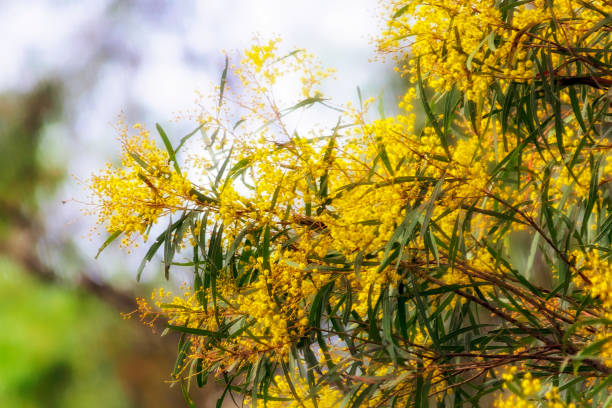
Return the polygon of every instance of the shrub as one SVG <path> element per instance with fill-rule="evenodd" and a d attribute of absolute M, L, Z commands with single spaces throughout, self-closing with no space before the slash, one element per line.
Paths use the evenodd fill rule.
<path fill-rule="evenodd" d="M 204 384 L 210 375 L 226 386 L 222 399 L 237 392 L 247 405 L 319 407 L 394 406 L 545 406 L 549 407 L 610 406 L 612 377 L 612 270 L 610 265 L 612 156 L 610 152 L 611 12 L 610 2 L 573 0 L 433 1 L 394 0 L 385 2 L 386 25 L 377 42 L 380 52 L 394 57 L 397 71 L 413 83 L 400 101 L 398 115 L 371 119 L 371 99 L 340 107 L 331 105 L 318 88 L 322 80 L 333 74 L 302 49 L 283 53 L 279 39 L 253 44 L 236 67 L 227 65 L 213 97 L 204 99 L 196 130 L 173 144 L 159 124 L 157 130 L 165 149 L 157 146 L 144 126 L 122 127 L 123 166 L 108 168 L 90 179 L 101 222 L 111 235 L 107 243 L 121 235 L 126 247 L 147 236 L 154 223 L 168 225 L 152 243 L 140 269 L 160 251 L 167 277 L 176 263 L 193 270 L 193 285 L 178 297 L 160 289 L 151 301 L 139 299 L 143 320 L 165 319 L 168 328 L 182 333 L 173 377 L 185 388 Z M 340 110 L 335 124 L 307 129 L 295 125 L 295 114 Z M 301 89 L 293 100 L 277 97 L 288 82 Z M 419 124 L 414 105 L 424 111 L 425 123 Z M 201 134 L 201 146 L 193 142 Z"/>

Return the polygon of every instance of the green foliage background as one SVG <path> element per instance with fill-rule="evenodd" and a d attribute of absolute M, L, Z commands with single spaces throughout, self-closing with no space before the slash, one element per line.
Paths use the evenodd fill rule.
<path fill-rule="evenodd" d="M 115 311 L 91 296 L 73 289 L 42 284 L 27 276 L 25 272 L 6 258 L 0 258 L 0 325 L 3 329 L 0 333 L 0 407 L 102 407 L 115 408 L 132 406 L 115 372 L 116 368 L 114 357 L 124 346 L 118 340 L 124 336 L 108 336 L 108 333 L 125 333 L 127 329 Z"/>

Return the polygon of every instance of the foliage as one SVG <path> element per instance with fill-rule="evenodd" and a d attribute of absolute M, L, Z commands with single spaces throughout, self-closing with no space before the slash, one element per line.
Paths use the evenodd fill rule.
<path fill-rule="evenodd" d="M 3 166 L 3 170 L 0 174 L 0 191 L 4 193 L 0 199 L 0 212 L 7 213 L 8 217 L 15 213 L 31 211 L 30 207 L 34 207 L 34 190 L 38 188 L 46 193 L 53 190 L 59 178 L 58 171 L 48 159 L 42 161 L 37 156 L 39 146 L 43 137 L 44 126 L 54 121 L 61 110 L 61 86 L 56 82 L 50 80 L 41 82 L 30 92 L 25 94 L 13 93 L 4 93 L 0 94 L 0 156 Z M 4 223 L 9 220 L 4 215 L 0 220 L 0 228 L 5 227 Z"/>
<path fill-rule="evenodd" d="M 226 385 L 225 399 L 239 393 L 247 405 L 312 407 L 405 406 L 495 406 L 610 407 L 612 387 L 612 272 L 609 259 L 612 234 L 612 156 L 610 152 L 611 6 L 603 1 L 559 0 L 508 1 L 385 1 L 386 27 L 377 43 L 381 52 L 394 55 L 398 71 L 414 82 L 399 104 L 401 114 L 371 120 L 372 99 L 344 105 L 334 126 L 304 129 L 296 125 L 295 115 L 337 109 L 319 92 L 320 81 L 332 74 L 302 50 L 281 54 L 279 41 L 256 42 L 237 67 L 227 64 L 214 96 L 204 100 L 197 130 L 173 144 L 159 124 L 156 128 L 166 149 L 159 148 L 140 124 L 136 137 L 123 130 L 123 168 L 110 167 L 90 181 L 101 223 L 111 234 L 109 242 L 123 234 L 123 245 L 132 245 L 156 223 L 168 222 L 144 258 L 141 269 L 160 251 L 167 277 L 175 264 L 193 269 L 193 285 L 182 297 L 158 290 L 152 303 L 140 298 L 140 316 L 147 322 L 164 317 L 169 329 L 182 333 L 174 376 L 188 394 L 189 387 L 204 384 L 210 374 Z M 282 101 L 278 94 L 293 79 L 303 87 L 300 98 Z M 427 123 L 416 127 L 415 102 L 423 106 Z M 196 134 L 202 134 L 202 146 L 193 143 Z"/>
<path fill-rule="evenodd" d="M 115 331 L 125 335 L 129 332 L 120 326 L 120 320 L 101 304 L 74 290 L 49 286 L 28 278 L 27 274 L 5 257 L 0 258 L 0 323 L 4 329 L 0 335 L 0 405 L 7 407 L 80 407 L 84 406 L 125 407 L 133 406 L 116 376 L 116 368 L 112 358 L 121 346 L 117 343 L 104 338 L 104 333 Z M 87 325 L 80 323 L 88 319 L 95 320 L 95 324 Z"/>

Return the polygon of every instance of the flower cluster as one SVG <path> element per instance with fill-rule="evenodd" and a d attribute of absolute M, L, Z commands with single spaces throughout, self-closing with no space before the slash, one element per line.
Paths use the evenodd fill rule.
<path fill-rule="evenodd" d="M 122 149 L 121 166 L 116 167 L 109 163 L 103 171 L 93 176 L 89 182 L 94 201 L 98 204 L 95 212 L 98 216 L 99 224 L 103 225 L 109 233 L 124 232 L 123 245 L 128 246 L 133 243 L 136 236 L 141 236 L 146 241 L 149 227 L 156 223 L 159 218 L 186 207 L 191 199 L 191 182 L 172 167 L 168 152 L 157 147 L 155 141 L 151 139 L 149 131 L 139 124 L 133 125 L 137 133 L 130 135 L 128 126 L 120 123 L 120 140 Z"/>
<path fill-rule="evenodd" d="M 501 375 L 504 380 L 504 390 L 513 389 L 511 394 L 504 396 L 500 395 L 494 404 L 495 408 L 534 408 L 538 407 L 553 408 L 576 408 L 576 404 L 563 402 L 558 387 L 553 386 L 544 390 L 540 379 L 534 377 L 528 372 L 523 375 L 521 379 L 517 381 L 517 387 L 512 386 L 512 381 L 516 378 L 517 367 L 513 366 L 505 373 Z"/>
<path fill-rule="evenodd" d="M 612 281 L 608 249 L 612 240 L 611 146 L 608 142 L 610 6 L 601 1 L 541 0 L 512 2 L 403 0 L 384 3 L 390 16 L 378 48 L 396 55 L 399 71 L 415 80 L 399 101 L 396 115 L 372 119 L 372 98 L 336 107 L 320 93 L 321 82 L 333 74 L 302 49 L 284 52 L 280 40 L 260 41 L 243 52 L 239 66 L 228 64 L 211 102 L 203 101 L 195 118 L 203 141 L 201 150 L 189 145 L 189 161 L 181 162 L 167 136 L 160 131 L 167 151 L 158 149 L 142 126 L 134 136 L 122 131 L 123 167 L 110 167 L 92 179 L 92 189 L 100 204 L 99 220 L 112 232 L 123 231 L 128 243 L 166 215 L 180 210 L 144 259 L 163 246 L 167 274 L 176 256 L 189 256 L 182 264 L 193 267 L 193 284 L 181 298 L 157 291 L 153 304 L 140 300 L 140 313 L 149 322 L 163 316 L 171 329 L 184 333 L 176 378 L 183 382 L 212 375 L 246 396 L 245 403 L 255 405 L 263 398 L 269 406 L 423 406 L 434 398 L 449 406 L 486 404 L 487 395 L 501 387 L 494 406 L 602 406 L 610 389 Z M 324 118 L 330 108 L 339 114 L 327 125 L 303 129 L 295 113 Z M 501 381 L 495 371 L 506 367 Z M 287 85 L 296 95 L 286 96 Z"/>
<path fill-rule="evenodd" d="M 591 1 L 593 7 L 586 7 L 583 2 L 574 0 L 554 1 L 539 0 L 529 1 L 513 7 L 500 6 L 493 2 L 484 0 L 472 1 L 440 0 L 435 1 L 395 0 L 384 4 L 391 17 L 377 42 L 381 52 L 394 53 L 398 61 L 397 71 L 415 78 L 419 70 L 427 77 L 428 84 L 433 88 L 449 91 L 454 87 L 465 93 L 467 98 L 476 101 L 488 93 L 491 86 L 499 81 L 502 87 L 512 81 L 530 82 L 538 79 L 538 72 L 530 55 L 547 48 L 566 52 L 574 44 L 592 41 L 598 37 L 597 25 L 601 20 L 601 14 L 612 13 L 612 6 L 604 1 Z M 551 54 L 551 68 L 560 65 L 563 52 Z M 574 66 L 570 65 L 554 71 L 556 75 L 576 73 Z M 556 38 L 556 31 L 562 31 L 563 40 Z"/>

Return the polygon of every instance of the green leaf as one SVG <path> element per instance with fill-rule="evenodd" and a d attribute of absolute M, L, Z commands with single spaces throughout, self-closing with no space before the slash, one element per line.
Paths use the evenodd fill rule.
<path fill-rule="evenodd" d="M 167 135 L 159 123 L 156 123 L 156 127 L 159 134 L 164 144 L 169 156 L 169 160 L 173 163 L 174 168 L 179 175 L 181 175 L 181 171 L 178 163 L 176 157 L 175 152 L 169 139 Z"/>
<path fill-rule="evenodd" d="M 235 238 L 225 255 L 225 258 L 223 264 L 223 268 L 228 266 L 238 247 L 247 234 L 254 225 L 254 223 L 251 223 L 244 228 L 243 228 Z"/>
<path fill-rule="evenodd" d="M 239 174 L 245 170 L 250 163 L 250 159 L 248 158 L 244 158 L 239 161 L 231 168 L 229 172 L 228 177 L 236 178 Z"/>
<path fill-rule="evenodd" d="M 394 19 L 395 19 L 401 16 L 407 11 L 409 6 L 407 5 L 404 6 L 400 8 L 394 13 L 393 18 Z"/>
<path fill-rule="evenodd" d="M 447 139 L 447 135 L 442 132 L 435 116 L 430 107 L 424 88 L 423 79 L 421 73 L 420 64 L 420 60 L 421 59 L 417 58 L 417 82 L 419 94 L 424 110 L 430 122 L 434 128 L 436 133 L 437 134 L 444 149 L 449 160 L 451 159 L 451 154 L 449 148 L 449 143 Z"/>
<path fill-rule="evenodd" d="M 189 339 L 185 339 L 184 333 L 179 340 L 178 353 L 172 373 L 173 378 L 177 379 L 179 373 L 182 369 L 189 350 L 191 346 L 191 342 Z"/>
<path fill-rule="evenodd" d="M 164 266 L 164 275 L 166 280 L 170 279 L 169 278 L 169 272 L 172 261 L 174 254 L 171 237 L 171 233 L 173 228 L 172 217 L 169 217 L 169 222 L 166 233 L 166 238 L 164 242 L 164 256 L 163 260 Z"/>
<path fill-rule="evenodd" d="M 392 177 L 394 175 L 394 171 L 391 165 L 388 155 L 384 146 L 380 144 L 379 149 L 379 156 L 383 162 L 387 170 Z"/>
<path fill-rule="evenodd" d="M 391 299 L 390 289 L 386 288 L 381 291 L 382 319 L 382 337 L 385 343 L 386 343 L 386 347 L 392 361 L 396 364 L 398 363 L 397 357 L 394 346 L 392 325 L 393 319 L 393 308 L 391 303 Z"/>
<path fill-rule="evenodd" d="M 95 254 L 94 260 L 95 258 L 96 260 L 103 250 L 117 238 L 121 235 L 123 231 L 115 231 L 106 239 L 102 245 L 98 250 L 96 256 Z"/>
<path fill-rule="evenodd" d="M 185 136 L 180 140 L 179 144 L 174 150 L 175 155 L 176 155 L 187 141 L 194 135 L 204 127 L 204 124 L 200 124 L 197 128 Z"/>
<path fill-rule="evenodd" d="M 466 61 L 466 66 L 468 71 L 472 71 L 472 62 L 474 58 L 476 53 L 482 48 L 485 43 L 489 41 L 489 38 L 491 34 L 488 35 L 488 36 L 484 38 L 472 52 L 471 52 Z"/>
<path fill-rule="evenodd" d="M 264 269 L 269 270 L 271 269 L 270 262 L 270 252 L 271 254 L 270 245 L 270 226 L 266 225 L 264 229 L 262 246 L 261 248 L 263 261 L 263 265 Z"/>
<path fill-rule="evenodd" d="M 576 375 L 578 374 L 578 370 L 583 360 L 593 358 L 597 359 L 601 353 L 603 346 L 612 341 L 612 336 L 608 336 L 593 342 L 586 347 L 581 350 L 572 358 L 574 362 L 574 367 L 573 374 Z"/>
<path fill-rule="evenodd" d="M 597 200 L 599 192 L 599 176 L 598 178 L 599 169 L 602 158 L 601 155 L 593 164 L 591 170 L 591 178 L 590 183 L 589 194 L 586 201 L 584 209 L 582 227 L 581 226 L 582 235 L 586 237 L 587 230 L 589 227 L 589 222 L 593 208 Z M 591 160 L 593 163 L 593 159 L 591 156 Z"/>
<path fill-rule="evenodd" d="M 153 257 L 161 245 L 165 243 L 166 241 L 171 239 L 169 232 L 177 228 L 184 220 L 185 214 L 174 224 L 173 224 L 158 236 L 156 240 L 151 246 L 142 260 L 137 271 L 137 281 L 139 281 L 143 270 L 146 265 Z"/>
<path fill-rule="evenodd" d="M 377 389 L 378 388 L 377 384 L 371 384 L 366 387 L 355 399 L 351 405 L 351 408 L 356 408 L 361 407 L 363 402 L 367 400 L 367 398 L 371 396 Z"/>
<path fill-rule="evenodd" d="M 571 104 L 573 111 L 574 115 L 582 130 L 585 135 L 588 131 L 584 122 L 577 95 L 575 87 L 569 87 L 569 93 Z"/>
<path fill-rule="evenodd" d="M 286 114 L 291 112 L 300 108 L 307 108 L 317 103 L 320 103 L 327 100 L 327 99 L 320 96 L 316 96 L 314 97 L 310 97 L 305 99 L 290 107 L 283 110 L 283 116 Z"/>
<path fill-rule="evenodd" d="M 172 330 L 187 334 L 197 335 L 199 336 L 217 338 L 222 338 L 222 333 L 218 333 L 210 330 L 181 326 L 171 325 L 169 324 L 165 326 L 171 330 Z"/>
<path fill-rule="evenodd" d="M 201 358 L 196 359 L 196 374 L 195 372 L 197 384 L 200 388 L 207 384 L 208 378 L 208 374 L 209 374 L 207 369 L 204 369 Z"/>
<path fill-rule="evenodd" d="M 334 285 L 335 281 L 331 281 L 326 284 L 322 286 L 315 296 L 311 304 L 311 307 L 309 315 L 309 326 L 316 328 L 320 327 L 323 310 L 324 310 Z"/>
<path fill-rule="evenodd" d="M 150 172 L 150 168 L 148 164 L 137 154 L 133 152 L 128 152 L 128 153 L 133 160 L 145 170 L 148 172 Z"/>
<path fill-rule="evenodd" d="M 420 237 L 425 237 L 425 234 L 428 229 L 429 223 L 433 214 L 435 203 L 441 194 L 442 190 L 442 186 L 444 182 L 444 173 L 436 184 L 430 198 L 429 199 L 424 208 L 425 212 L 420 232 Z"/>
<path fill-rule="evenodd" d="M 219 93 L 219 97 L 218 106 L 221 107 L 223 101 L 223 97 L 226 84 L 227 75 L 228 69 L 228 65 L 229 59 L 227 55 L 225 58 L 225 63 L 220 82 Z"/>
<path fill-rule="evenodd" d="M 228 164 L 229 164 L 233 150 L 233 146 L 228 153 L 223 163 L 216 176 L 215 181 L 213 185 L 213 189 L 216 191 L 217 188 Z M 226 180 L 229 181 L 229 178 Z"/>
<path fill-rule="evenodd" d="M 431 325 L 430 319 L 427 315 L 425 304 L 420 296 L 416 279 L 413 274 L 411 277 L 412 286 L 415 302 L 417 309 L 417 315 L 420 323 L 422 327 L 425 327 L 427 332 L 432 340 L 435 349 L 438 350 L 440 349 L 439 339 L 437 334 L 437 330 L 434 330 L 434 326 Z"/>
<path fill-rule="evenodd" d="M 198 201 L 203 204 L 205 203 L 212 204 L 218 204 L 219 200 L 218 199 L 207 196 L 198 191 L 194 188 L 192 188 L 189 192 L 190 196 L 195 196 Z"/>
<path fill-rule="evenodd" d="M 504 103 L 502 109 L 500 121 L 502 125 L 502 132 L 504 138 L 508 128 L 508 124 L 510 116 L 510 112 L 514 104 L 514 100 L 517 90 L 518 85 L 514 82 L 511 82 L 508 86 L 507 92 L 503 99 Z"/>
<path fill-rule="evenodd" d="M 185 401 L 189 407 L 190 408 L 196 408 L 194 404 L 189 395 L 188 390 L 186 386 L 184 381 L 181 381 L 181 388 Z"/>

